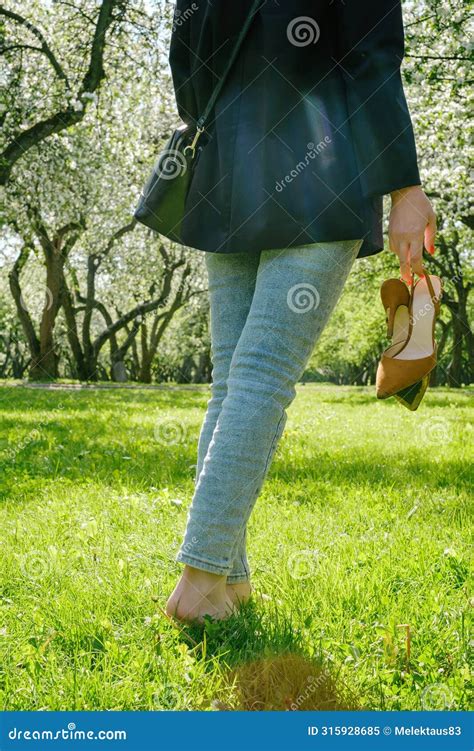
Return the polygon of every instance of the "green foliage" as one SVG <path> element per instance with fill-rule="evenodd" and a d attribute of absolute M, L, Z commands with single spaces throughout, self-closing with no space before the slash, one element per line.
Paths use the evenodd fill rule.
<path fill-rule="evenodd" d="M 1 152 L 5 152 L 33 127 L 57 117 L 57 129 L 17 153 L 0 205 L 0 292 L 9 298 L 8 276 L 23 246 L 31 249 L 20 273 L 23 299 L 37 333 L 48 293 L 43 233 L 56 240 L 71 242 L 64 265 L 64 282 L 73 296 L 78 331 L 85 329 L 83 311 L 90 257 L 100 258 L 95 281 L 95 299 L 90 328 L 92 340 L 104 329 L 103 311 L 112 320 L 147 299 L 163 269 L 156 242 L 142 229 L 125 234 L 109 248 L 114 234 L 127 224 L 142 185 L 157 154 L 178 119 L 167 61 L 172 5 L 164 0 L 81 0 L 74 2 L 31 0 L 4 0 L 0 17 L 0 42 L 5 62 L 0 94 Z M 438 382 L 458 386 L 471 381 L 474 346 L 468 323 L 472 318 L 472 229 L 474 225 L 469 167 L 472 160 L 472 141 L 469 123 L 471 49 L 468 36 L 470 6 L 462 0 L 405 0 L 406 56 L 402 70 L 416 135 L 423 184 L 437 211 L 439 230 L 436 257 L 426 259 L 427 270 L 442 276 L 445 289 L 443 310 L 436 337 L 440 340 Z M 368 383 L 374 380 L 378 355 L 386 342 L 378 291 L 382 279 L 398 275 L 396 258 L 388 253 L 356 263 L 341 301 L 310 363 L 305 379 L 329 379 L 339 383 Z M 192 302 L 160 342 L 151 370 L 155 379 L 192 380 L 207 371 L 200 362 L 208 358 L 207 326 L 180 326 L 181 321 L 196 314 Z M 98 370 L 102 378 L 109 375 L 117 348 L 123 347 L 130 378 L 141 377 L 143 319 L 149 333 L 155 317 L 153 312 L 137 318 L 99 353 Z M 77 376 L 81 373 L 71 352 L 70 327 L 61 308 L 49 325 L 61 376 Z M 8 316 L 0 319 L 2 341 L 18 335 L 20 313 L 10 301 Z M 195 292 L 203 288 L 201 255 L 188 250 L 194 268 L 190 280 Z M 101 54 L 92 56 L 94 26 L 104 17 Z M 18 375 L 10 360 L 5 375 Z M 21 348 L 28 350 L 26 335 L 20 332 Z M 134 329 L 137 337 L 126 346 Z M 45 365 L 44 351 L 38 359 Z"/>

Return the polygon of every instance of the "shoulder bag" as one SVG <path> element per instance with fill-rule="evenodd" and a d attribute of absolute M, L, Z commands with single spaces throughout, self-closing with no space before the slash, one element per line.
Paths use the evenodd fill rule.
<path fill-rule="evenodd" d="M 235 43 L 225 68 L 201 116 L 191 125 L 183 124 L 174 131 L 157 160 L 152 173 L 141 194 L 134 216 L 139 222 L 176 242 L 181 242 L 181 226 L 185 211 L 185 204 L 194 169 L 196 153 L 198 146 L 198 141 L 206 126 L 207 122 L 256 12 L 262 0 L 254 0 L 248 15 Z"/>

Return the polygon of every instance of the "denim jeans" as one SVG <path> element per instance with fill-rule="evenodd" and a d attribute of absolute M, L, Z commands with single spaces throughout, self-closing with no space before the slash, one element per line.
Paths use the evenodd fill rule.
<path fill-rule="evenodd" d="M 199 438 L 195 492 L 189 512 L 185 537 L 177 557 L 178 561 L 215 574 L 226 575 L 230 583 L 246 581 L 250 574 L 246 552 L 246 525 L 260 491 L 286 421 L 286 410 L 295 395 L 295 384 L 302 375 L 316 343 L 339 297 L 363 240 L 351 240 L 264 251 L 259 253 L 205 254 L 209 283 L 212 358 L 213 364 L 211 396 Z"/>

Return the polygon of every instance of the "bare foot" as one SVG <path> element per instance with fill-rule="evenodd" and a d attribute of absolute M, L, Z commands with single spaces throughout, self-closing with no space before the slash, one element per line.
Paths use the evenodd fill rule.
<path fill-rule="evenodd" d="M 249 581 L 243 581 L 245 582 L 233 583 L 228 583 L 226 586 L 228 597 L 231 599 L 235 606 L 241 605 L 249 601 L 252 593 L 252 588 Z"/>
<path fill-rule="evenodd" d="M 228 595 L 226 585 L 226 576 L 220 576 L 195 568 L 186 565 L 180 580 L 169 598 L 166 607 L 166 614 L 181 621 L 194 622 L 202 622 L 206 614 L 217 620 L 221 620 L 230 616 L 234 609 L 233 601 Z"/>

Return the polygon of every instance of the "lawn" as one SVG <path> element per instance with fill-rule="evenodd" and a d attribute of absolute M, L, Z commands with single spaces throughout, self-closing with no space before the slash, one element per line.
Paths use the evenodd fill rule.
<path fill-rule="evenodd" d="M 472 392 L 433 389 L 416 414 L 407 412 L 393 400 L 377 403 L 372 389 L 307 384 L 298 388 L 285 433 L 250 524 L 249 554 L 257 596 L 253 605 L 223 625 L 209 622 L 202 628 L 179 629 L 164 617 L 161 610 L 181 568 L 173 559 L 180 543 L 191 493 L 198 432 L 208 396 L 207 388 L 87 390 L 37 390 L 10 386 L 0 387 L 0 558 L 0 708 L 5 710 L 182 709 L 352 707 L 374 709 L 468 709 L 469 700 L 469 593 L 470 465 L 472 454 Z"/>

